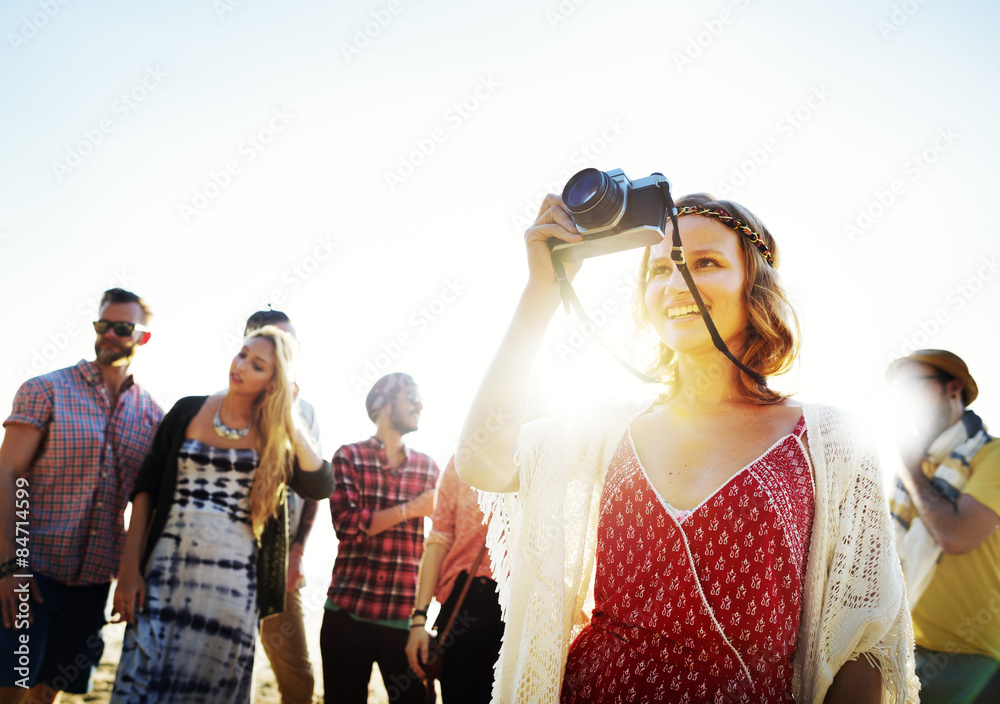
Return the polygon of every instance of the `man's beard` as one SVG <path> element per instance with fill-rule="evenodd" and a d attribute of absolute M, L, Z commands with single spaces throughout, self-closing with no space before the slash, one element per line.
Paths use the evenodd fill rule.
<path fill-rule="evenodd" d="M 417 429 L 414 422 L 408 416 L 396 413 L 394 408 L 392 415 L 390 417 L 390 422 L 394 430 L 401 435 L 404 435 Z"/>
<path fill-rule="evenodd" d="M 98 364 L 105 366 L 119 366 L 130 362 L 135 350 L 134 345 L 129 345 L 125 347 L 106 342 L 97 342 L 95 345 L 95 351 Z"/>

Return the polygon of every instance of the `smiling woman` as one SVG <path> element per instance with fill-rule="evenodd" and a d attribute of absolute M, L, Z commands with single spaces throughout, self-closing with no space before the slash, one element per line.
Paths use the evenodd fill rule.
<path fill-rule="evenodd" d="M 523 414 L 456 456 L 458 474 L 474 486 L 497 494 L 484 499 L 484 512 L 492 516 L 489 537 L 507 630 L 497 669 L 494 699 L 613 704 L 688 698 L 694 701 L 819 702 L 916 701 L 912 666 L 912 631 L 875 453 L 850 420 L 834 408 L 801 405 L 769 388 L 766 377 L 786 370 L 797 353 L 797 324 L 777 276 L 777 245 L 764 224 L 744 207 L 700 194 L 678 199 L 679 231 L 691 281 L 678 272 L 666 240 L 643 253 L 635 304 L 638 323 L 655 344 L 649 368 L 667 387 L 662 395 L 641 404 L 587 404 L 589 413 L 568 413 L 523 427 Z M 506 336 L 478 392 L 465 425 L 465 437 L 483 425 L 492 408 L 525 409 L 531 368 L 559 296 L 549 245 L 551 241 L 580 242 L 580 233 L 558 196 L 549 195 L 526 236 L 530 278 Z M 737 367 L 718 350 L 697 309 L 693 281 L 724 343 L 749 371 Z M 850 595 L 868 594 L 863 604 Z"/>
<path fill-rule="evenodd" d="M 679 226 L 692 274 L 713 319 L 728 347 L 742 351 L 741 362 L 766 377 L 786 373 L 799 351 L 799 328 L 797 318 L 780 283 L 777 271 L 780 261 L 777 244 L 763 223 L 747 209 L 731 201 L 718 201 L 706 194 L 692 194 L 678 200 Z M 676 380 L 678 361 L 676 351 L 653 325 L 667 303 L 674 309 L 664 314 L 675 320 L 700 320 L 692 296 L 669 256 L 670 249 L 665 239 L 661 244 L 646 250 L 640 265 L 634 311 L 641 332 L 657 332 L 656 348 L 649 366 L 649 374 L 669 384 Z M 777 402 L 782 397 L 746 374 L 739 374 L 736 381 L 744 394 L 765 403 Z M 712 311 L 712 296 L 716 291 L 725 305 Z M 707 332 L 702 324 L 690 326 L 704 336 Z M 725 334 L 724 325 L 739 327 Z M 745 236 L 733 237 L 734 231 Z"/>

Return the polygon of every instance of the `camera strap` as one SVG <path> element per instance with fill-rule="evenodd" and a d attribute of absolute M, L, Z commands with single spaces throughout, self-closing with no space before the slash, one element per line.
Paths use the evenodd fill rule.
<path fill-rule="evenodd" d="M 580 319 L 594 327 L 594 338 L 625 370 L 645 383 L 659 384 L 663 382 L 647 375 L 634 367 L 621 357 L 607 345 L 597 331 L 597 326 L 586 311 L 571 285 L 566 275 L 562 261 L 553 258 L 552 262 L 560 288 L 560 293 L 567 313 L 572 308 Z"/>
<path fill-rule="evenodd" d="M 715 347 L 736 366 L 763 387 L 767 386 L 766 380 L 762 375 L 746 366 L 731 353 L 722 338 L 709 314 L 686 263 L 679 231 L 677 212 L 668 187 L 659 189 L 665 205 L 664 216 L 660 224 L 661 231 L 665 230 L 666 220 L 668 216 L 672 225 L 671 259 L 678 268 L 697 306 Z M 562 262 L 553 257 L 552 261 L 564 306 L 567 312 L 572 308 L 583 321 L 591 324 L 595 331 L 593 336 L 604 349 L 630 373 L 646 383 L 664 383 L 660 380 L 655 379 L 636 369 L 612 350 L 597 333 L 597 326 L 587 313 L 569 281 Z"/>
<path fill-rule="evenodd" d="M 706 308 L 685 260 L 680 234 L 676 208 L 668 189 L 659 188 L 666 205 L 666 212 L 670 217 L 673 232 L 672 237 L 671 258 L 679 269 L 705 323 L 714 345 L 717 349 L 742 371 L 748 375 L 758 384 L 766 388 L 768 383 L 762 375 L 746 366 L 731 353 L 718 331 Z"/>

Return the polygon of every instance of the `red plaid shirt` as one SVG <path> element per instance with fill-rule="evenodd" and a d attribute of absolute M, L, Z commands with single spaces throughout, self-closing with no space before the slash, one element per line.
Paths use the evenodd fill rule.
<path fill-rule="evenodd" d="M 419 561 L 423 551 L 423 518 L 410 518 L 374 536 L 367 535 L 373 512 L 392 507 L 415 498 L 425 491 L 434 489 L 439 473 L 437 464 L 427 455 L 405 448 L 406 459 L 402 465 L 394 470 L 390 468 L 383 443 L 374 436 L 366 441 L 340 447 L 332 461 L 336 488 L 330 498 L 331 516 L 339 543 L 328 596 L 330 601 L 356 616 L 375 621 L 407 619 L 415 598 Z"/>
<path fill-rule="evenodd" d="M 163 410 L 129 376 L 123 384 L 113 414 L 97 363 L 83 360 L 76 365 L 25 381 L 15 396 L 12 413 L 3 424 L 27 424 L 44 432 L 37 455 L 26 473 L 30 498 L 30 569 L 70 586 L 108 583 L 116 576 L 124 543 L 123 514 L 135 477 L 150 447 Z"/>

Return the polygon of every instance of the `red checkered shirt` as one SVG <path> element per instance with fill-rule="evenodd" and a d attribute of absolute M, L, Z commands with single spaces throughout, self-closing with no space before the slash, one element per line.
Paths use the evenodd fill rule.
<path fill-rule="evenodd" d="M 379 439 L 372 437 L 366 441 L 340 447 L 332 461 L 336 488 L 330 498 L 331 515 L 339 543 L 328 596 L 330 601 L 355 616 L 374 621 L 407 619 L 415 598 L 418 568 L 423 549 L 423 518 L 410 518 L 374 536 L 366 535 L 374 511 L 390 508 L 415 498 L 425 491 L 434 489 L 439 473 L 437 464 L 427 455 L 405 448 L 405 462 L 395 470 L 390 467 L 384 445 Z"/>
<path fill-rule="evenodd" d="M 123 514 L 135 477 L 149 449 L 163 410 L 129 376 L 121 387 L 113 414 L 97 363 L 83 360 L 76 365 L 25 381 L 15 396 L 12 413 L 3 424 L 27 424 L 44 432 L 40 447 L 26 475 L 30 497 L 30 569 L 70 586 L 108 583 L 116 576 L 124 543 Z"/>

